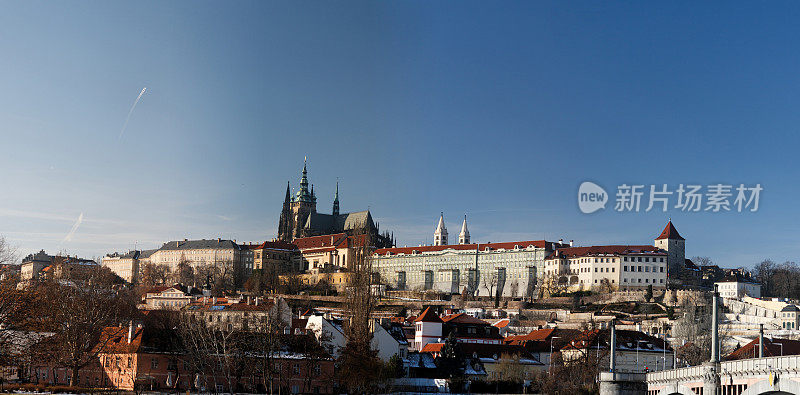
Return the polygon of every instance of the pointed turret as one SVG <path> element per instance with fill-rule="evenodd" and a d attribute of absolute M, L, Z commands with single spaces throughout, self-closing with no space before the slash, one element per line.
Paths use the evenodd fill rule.
<path fill-rule="evenodd" d="M 295 201 L 302 202 L 312 202 L 313 200 L 311 193 L 309 191 L 309 184 L 307 174 L 307 159 L 304 159 L 304 164 L 301 177 L 300 184 L 300 190 L 296 193 Z"/>
<path fill-rule="evenodd" d="M 290 181 L 287 181 L 287 186 L 285 198 L 284 203 L 286 204 L 291 202 Z"/>
<path fill-rule="evenodd" d="M 336 189 L 333 204 L 333 215 L 335 216 L 339 215 L 339 197 L 338 184 L 338 180 L 336 183 Z"/>
<path fill-rule="evenodd" d="M 443 216 L 443 211 L 440 215 L 440 218 L 436 230 L 434 234 L 434 246 L 448 245 L 448 235 L 447 230 L 444 223 Z"/>
<path fill-rule="evenodd" d="M 463 244 L 462 245 L 471 243 L 470 242 L 470 235 L 467 226 L 467 221 L 466 216 L 465 214 L 460 234 L 459 235 L 459 244 Z"/>
<path fill-rule="evenodd" d="M 678 240 L 685 240 L 678 232 L 674 226 L 670 219 L 668 223 L 664 229 L 661 233 L 656 239 L 657 240 L 663 239 Z"/>

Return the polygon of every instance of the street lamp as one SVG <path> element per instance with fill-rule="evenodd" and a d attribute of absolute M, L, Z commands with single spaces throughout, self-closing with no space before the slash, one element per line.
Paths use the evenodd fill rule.
<path fill-rule="evenodd" d="M 644 340 L 637 340 L 636 343 L 636 367 L 635 369 L 638 373 L 639 357 L 639 353 L 640 343 L 646 343 L 646 341 Z"/>
<path fill-rule="evenodd" d="M 551 336 L 550 347 L 549 366 L 549 374 L 553 375 L 552 374 L 552 369 L 553 349 L 553 340 L 561 337 L 554 336 L 552 338 Z"/>

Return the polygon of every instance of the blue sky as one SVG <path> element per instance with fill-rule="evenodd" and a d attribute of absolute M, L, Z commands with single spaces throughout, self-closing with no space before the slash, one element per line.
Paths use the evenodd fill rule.
<path fill-rule="evenodd" d="M 799 4 L 788 2 L 717 3 L 571 2 L 264 2 L 30 2 L 5 3 L 0 18 L 0 167 L 3 171 L 0 198 L 0 232 L 25 254 L 41 249 L 91 257 L 135 247 L 153 248 L 170 239 L 223 237 L 251 241 L 274 238 L 287 179 L 296 187 L 305 155 L 322 211 L 329 211 L 335 183 L 339 178 L 342 212 L 370 208 L 383 229 L 393 229 L 400 245 L 430 244 L 439 212 L 444 211 L 451 234 L 457 234 L 462 216 L 467 213 L 473 238 L 481 242 L 526 239 L 573 239 L 580 245 L 611 243 L 651 243 L 670 217 L 687 241 L 687 255 L 709 256 L 722 266 L 748 266 L 765 258 L 794 261 L 797 256 L 798 136 L 800 87 Z M 760 210 L 754 213 L 616 212 L 610 208 L 590 215 L 580 213 L 575 197 L 579 183 L 591 179 L 613 194 L 618 184 L 762 184 Z M 143 87 L 148 87 L 120 139 L 120 133 L 131 105 Z M 64 240 L 82 212 L 84 218 L 70 239 Z"/>

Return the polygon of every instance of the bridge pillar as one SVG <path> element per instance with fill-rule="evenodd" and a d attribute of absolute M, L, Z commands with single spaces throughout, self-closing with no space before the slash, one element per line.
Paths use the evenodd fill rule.
<path fill-rule="evenodd" d="M 703 373 L 702 372 L 703 382 L 703 394 L 717 394 L 720 387 L 720 364 L 717 362 L 708 362 L 702 365 Z"/>
<path fill-rule="evenodd" d="M 628 373 L 600 372 L 599 395 L 646 395 L 648 387 L 646 380 L 646 374 L 642 373 Z"/>

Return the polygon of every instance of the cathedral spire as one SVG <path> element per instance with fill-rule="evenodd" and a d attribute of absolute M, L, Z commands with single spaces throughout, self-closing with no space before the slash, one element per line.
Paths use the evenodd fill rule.
<path fill-rule="evenodd" d="M 467 221 L 466 216 L 465 214 L 460 234 L 459 235 L 459 244 L 469 244 L 470 242 L 470 235 L 467 226 Z"/>
<path fill-rule="evenodd" d="M 336 183 L 336 190 L 333 203 L 333 214 L 334 216 L 339 215 L 339 197 L 338 184 L 338 180 Z"/>
<path fill-rule="evenodd" d="M 448 235 L 447 230 L 444 224 L 443 215 L 443 211 L 440 215 L 440 218 L 436 230 L 434 234 L 434 246 L 448 245 Z"/>
<path fill-rule="evenodd" d="M 297 193 L 295 200 L 299 202 L 312 202 L 313 200 L 311 193 L 309 191 L 309 183 L 307 175 L 307 158 L 304 158 L 304 164 L 301 177 L 300 184 L 300 189 Z"/>
<path fill-rule="evenodd" d="M 287 182 L 287 187 L 286 192 L 285 199 L 284 203 L 289 203 L 291 200 L 290 186 L 290 182 L 288 180 Z"/>

